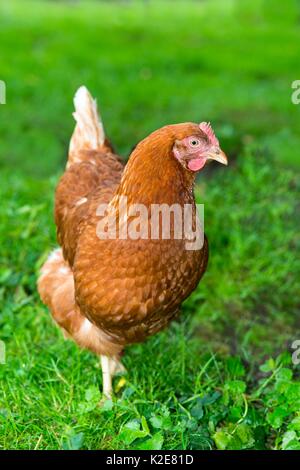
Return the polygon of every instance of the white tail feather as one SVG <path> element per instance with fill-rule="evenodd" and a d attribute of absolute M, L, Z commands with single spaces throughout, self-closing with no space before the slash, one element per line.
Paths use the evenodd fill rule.
<path fill-rule="evenodd" d="M 74 98 L 75 111 L 73 115 L 76 121 L 76 125 L 70 142 L 69 151 L 70 158 L 68 162 L 77 161 L 73 158 L 78 151 L 86 149 L 95 150 L 100 148 L 103 146 L 105 139 L 105 135 L 103 125 L 101 119 L 98 114 L 96 100 L 94 100 L 85 86 L 81 86 L 77 91 Z"/>

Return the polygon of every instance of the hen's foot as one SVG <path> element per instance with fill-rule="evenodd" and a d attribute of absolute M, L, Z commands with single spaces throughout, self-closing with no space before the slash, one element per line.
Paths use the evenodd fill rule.
<path fill-rule="evenodd" d="M 120 360 L 116 357 L 112 357 L 111 359 L 110 357 L 111 365 L 111 370 L 112 376 L 113 376 L 120 374 L 124 374 L 128 372 Z"/>

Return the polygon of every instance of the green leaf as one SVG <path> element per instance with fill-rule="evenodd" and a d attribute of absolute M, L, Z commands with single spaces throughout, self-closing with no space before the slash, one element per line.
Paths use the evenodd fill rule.
<path fill-rule="evenodd" d="M 183 420 L 185 421 L 184 425 L 187 430 L 193 432 L 195 432 L 199 427 L 199 425 L 197 419 L 193 418 L 191 419 Z"/>
<path fill-rule="evenodd" d="M 260 370 L 263 372 L 270 372 L 274 370 L 276 366 L 275 362 L 273 358 L 269 358 L 264 364 L 260 366 Z"/>
<path fill-rule="evenodd" d="M 101 411 L 105 412 L 106 411 L 111 411 L 113 408 L 113 401 L 110 399 L 108 399 L 103 402 L 101 407 Z"/>
<path fill-rule="evenodd" d="M 226 431 L 220 430 L 221 431 L 217 431 L 213 436 L 216 446 L 219 450 L 226 450 L 227 447 L 230 441 L 231 437 Z"/>
<path fill-rule="evenodd" d="M 88 388 L 85 393 L 85 399 L 88 401 L 94 401 L 98 402 L 99 400 L 99 391 L 98 387 L 94 386 L 92 386 Z"/>
<path fill-rule="evenodd" d="M 292 378 L 293 374 L 292 370 L 291 370 L 287 368 L 281 368 L 276 375 L 276 380 L 290 381 Z"/>
<path fill-rule="evenodd" d="M 155 415 L 154 415 L 150 418 L 150 422 L 153 427 L 157 429 L 161 429 L 163 426 L 163 418 L 159 416 Z"/>
<path fill-rule="evenodd" d="M 283 423 L 284 419 L 291 413 L 284 407 L 278 407 L 273 411 L 268 413 L 267 416 L 267 422 L 275 429 L 276 429 L 280 428 Z"/>
<path fill-rule="evenodd" d="M 239 438 L 242 444 L 243 444 L 243 448 L 251 447 L 254 443 L 253 433 L 252 432 L 251 427 L 244 423 L 242 423 L 237 426 L 235 433 Z"/>
<path fill-rule="evenodd" d="M 197 434 L 191 434 L 189 442 L 190 442 L 190 447 L 188 447 L 192 450 L 210 450 L 212 447 L 212 443 L 210 439 L 209 440 L 209 435 L 196 433 Z"/>
<path fill-rule="evenodd" d="M 222 394 L 218 391 L 216 391 L 211 394 L 207 394 L 205 395 L 200 399 L 203 406 L 210 405 L 214 403 L 220 398 Z"/>
<path fill-rule="evenodd" d="M 203 417 L 204 413 L 202 404 L 201 399 L 196 402 L 196 403 L 192 408 L 190 412 L 192 416 L 198 420 L 199 420 Z"/>
<path fill-rule="evenodd" d="M 154 428 L 159 429 L 166 430 L 173 429 L 172 421 L 170 417 L 170 413 L 168 409 L 164 409 L 161 415 L 156 414 L 152 414 L 150 421 L 151 424 Z"/>
<path fill-rule="evenodd" d="M 77 407 L 77 413 L 81 415 L 84 414 L 88 413 L 94 410 L 97 406 L 98 405 L 92 402 L 80 402 Z"/>
<path fill-rule="evenodd" d="M 282 450 L 300 450 L 300 444 L 299 440 L 294 440 L 290 441 L 287 447 Z"/>
<path fill-rule="evenodd" d="M 239 406 L 231 406 L 229 410 L 229 419 L 234 422 L 236 422 L 242 417 L 243 413 L 243 408 Z"/>
<path fill-rule="evenodd" d="M 226 381 L 225 384 L 225 388 L 227 388 L 232 395 L 240 395 L 244 393 L 246 389 L 246 384 L 244 381 L 238 380 L 233 380 L 229 381 Z"/>
<path fill-rule="evenodd" d="M 293 441 L 297 443 L 297 435 L 295 431 L 288 431 L 283 435 L 282 446 L 283 450 L 287 450 L 290 444 L 294 442 Z"/>
<path fill-rule="evenodd" d="M 162 433 L 159 432 L 155 434 L 150 438 L 143 442 L 137 446 L 136 445 L 136 449 L 143 450 L 161 450 L 164 440 Z"/>
<path fill-rule="evenodd" d="M 255 442 L 251 428 L 245 423 L 241 423 L 240 425 L 236 425 L 230 424 L 229 426 L 217 431 L 213 436 L 216 445 L 218 449 L 223 450 L 227 449 L 234 450 L 248 449 L 254 446 Z"/>
<path fill-rule="evenodd" d="M 299 431 L 300 431 L 300 416 L 298 416 L 294 418 L 289 425 L 288 428 L 292 430 Z"/>
<path fill-rule="evenodd" d="M 97 407 L 100 400 L 100 396 L 98 387 L 94 386 L 91 386 L 86 390 L 85 395 L 85 401 L 79 403 L 77 407 L 77 410 L 78 414 L 83 414 L 88 413 L 92 411 Z"/>
<path fill-rule="evenodd" d="M 292 362 L 291 354 L 287 351 L 283 351 L 278 357 L 277 355 L 276 362 L 276 366 L 280 365 L 285 366 L 290 365 Z"/>
<path fill-rule="evenodd" d="M 64 450 L 77 450 L 81 449 L 83 442 L 84 438 L 84 434 L 81 432 L 76 434 L 71 430 L 68 435 L 64 438 L 62 446 Z"/>
<path fill-rule="evenodd" d="M 137 420 L 133 420 L 128 422 L 123 426 L 119 435 L 120 439 L 126 444 L 124 445 L 129 445 L 136 439 L 145 437 L 149 434 L 147 431 L 143 430 L 140 429 L 140 424 Z"/>
<path fill-rule="evenodd" d="M 142 415 L 141 422 L 143 431 L 147 433 L 148 434 L 150 434 L 150 432 L 147 422 L 146 418 L 143 416 Z"/>
<path fill-rule="evenodd" d="M 260 410 L 258 410 L 251 406 L 249 406 L 248 412 L 246 417 L 245 420 L 250 426 L 254 428 L 258 426 L 260 426 L 264 424 L 265 419 L 264 415 L 260 413 Z"/>

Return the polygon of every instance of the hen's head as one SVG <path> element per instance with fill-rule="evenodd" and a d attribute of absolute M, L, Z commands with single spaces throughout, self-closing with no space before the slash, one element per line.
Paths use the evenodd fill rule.
<path fill-rule="evenodd" d="M 175 140 L 172 150 L 174 156 L 187 171 L 196 172 L 202 169 L 208 160 L 214 160 L 225 165 L 228 164 L 227 158 L 224 152 L 221 150 L 219 142 L 215 135 L 210 123 L 203 122 L 198 125 L 190 123 L 175 125 L 173 129 Z"/>
<path fill-rule="evenodd" d="M 190 189 L 194 184 L 196 172 L 202 169 L 208 161 L 214 160 L 227 165 L 227 157 L 221 149 L 218 141 L 210 125 L 204 122 L 200 124 L 186 122 L 179 124 L 167 125 L 155 131 L 138 143 L 131 154 L 123 174 L 118 193 L 123 195 L 130 196 L 132 200 L 140 202 L 145 200 L 149 201 L 166 202 L 167 198 L 171 201 L 176 200 L 180 197 L 185 198 L 187 194 L 183 187 Z M 154 184 L 159 181 L 159 185 Z"/>

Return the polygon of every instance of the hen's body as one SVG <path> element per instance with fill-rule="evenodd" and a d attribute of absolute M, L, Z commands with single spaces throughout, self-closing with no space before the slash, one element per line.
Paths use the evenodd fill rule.
<path fill-rule="evenodd" d="M 116 211 L 118 222 L 121 216 L 117 205 L 125 195 L 128 204 L 142 204 L 150 210 L 150 204 L 191 204 L 195 218 L 195 206 L 192 186 L 194 176 L 183 172 L 178 162 L 170 154 L 170 146 L 174 141 L 174 134 L 180 137 L 193 131 L 195 124 L 168 126 L 157 131 L 139 144 L 133 152 L 125 170 L 121 162 L 105 139 L 102 126 L 97 120 L 96 108 L 86 90 L 81 88 L 75 100 L 77 126 L 72 137 L 67 168 L 56 189 L 55 216 L 59 243 L 63 249 L 54 251 L 43 267 L 39 281 L 39 291 L 42 299 L 49 307 L 55 320 L 63 330 L 81 346 L 108 357 L 117 357 L 126 344 L 141 341 L 166 326 L 178 312 L 181 303 L 196 287 L 207 265 L 208 249 L 206 237 L 200 250 L 186 250 L 186 239 L 140 239 L 101 239 L 97 233 L 98 223 L 102 220 L 97 211 L 100 204 L 109 204 L 109 211 Z M 171 236 L 175 228 L 171 223 Z M 111 374 L 113 368 L 107 366 Z"/>

